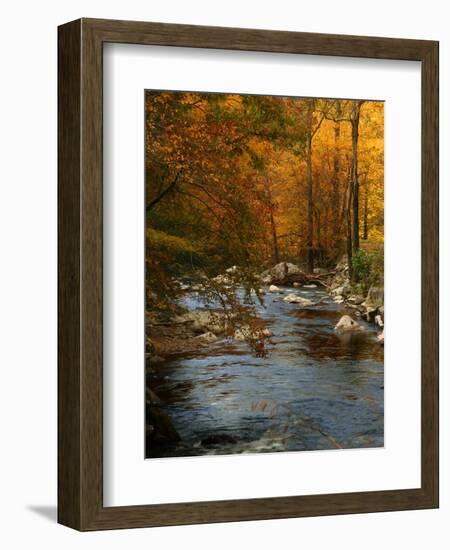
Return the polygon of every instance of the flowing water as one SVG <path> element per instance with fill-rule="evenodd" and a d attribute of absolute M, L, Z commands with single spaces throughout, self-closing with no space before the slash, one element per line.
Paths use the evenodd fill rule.
<path fill-rule="evenodd" d="M 348 313 L 354 317 L 354 311 L 332 301 L 322 289 L 284 288 L 284 293 L 295 293 L 321 304 L 305 308 L 282 301 L 283 295 L 266 294 L 263 307 L 257 307 L 272 334 L 268 357 L 255 357 L 246 343 L 225 339 L 199 350 L 156 365 L 149 377 L 150 386 L 163 399 L 165 407 L 182 439 L 180 443 L 162 452 L 159 448 L 157 456 L 187 456 L 209 454 L 229 454 L 255 452 L 294 451 L 345 448 L 383 447 L 384 427 L 384 382 L 383 347 L 376 341 L 377 327 L 363 323 L 366 331 L 338 336 L 333 328 L 342 315 Z M 205 307 L 192 292 L 185 299 L 185 305 L 193 309 Z"/>

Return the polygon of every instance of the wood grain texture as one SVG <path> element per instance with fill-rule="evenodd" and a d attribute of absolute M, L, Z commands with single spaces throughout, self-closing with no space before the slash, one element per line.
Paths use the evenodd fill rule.
<path fill-rule="evenodd" d="M 80 528 L 80 513 L 82 506 L 79 479 L 81 452 L 79 436 L 82 410 L 80 399 L 80 252 L 81 247 L 80 228 L 80 210 L 81 154 L 80 145 L 81 123 L 80 119 L 81 107 L 80 87 L 81 81 L 81 21 L 60 27 L 58 34 L 58 522 Z"/>
<path fill-rule="evenodd" d="M 89 19 L 82 19 L 59 27 L 58 188 L 59 313 L 58 392 L 58 522 L 80 530 L 89 530 L 233 521 L 432 508 L 438 506 L 438 43 L 430 41 L 317 34 Z M 422 68 L 422 483 L 419 489 L 239 500 L 104 508 L 103 503 L 103 452 L 102 329 L 103 307 L 102 286 L 103 244 L 102 187 L 102 49 L 105 42 L 125 43 L 252 51 L 421 61 Z"/>
<path fill-rule="evenodd" d="M 434 43 L 428 48 L 422 63 L 422 216 L 421 224 L 422 234 L 422 332 L 422 408 L 421 412 L 422 432 L 422 486 L 437 505 L 439 498 L 439 292 L 439 85 L 439 52 L 438 43 Z"/>

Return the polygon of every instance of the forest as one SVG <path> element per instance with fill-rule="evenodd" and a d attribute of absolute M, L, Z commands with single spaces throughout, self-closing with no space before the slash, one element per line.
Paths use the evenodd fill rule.
<path fill-rule="evenodd" d="M 178 281 L 182 279 L 210 281 L 231 266 L 239 266 L 240 282 L 247 288 L 256 287 L 254 277 L 265 269 L 281 262 L 290 262 L 302 266 L 306 272 L 313 273 L 315 269 L 332 269 L 344 253 L 348 258 L 350 277 L 355 285 L 382 284 L 383 264 L 383 229 L 384 103 L 371 101 L 303 98 L 291 97 L 147 91 L 146 96 L 146 179 L 147 304 L 153 310 L 170 310 L 179 291 Z"/>
<path fill-rule="evenodd" d="M 146 457 L 155 457 L 383 446 L 384 242 L 384 103 L 378 101 L 182 92 L 147 91 L 145 97 L 146 259 Z"/>

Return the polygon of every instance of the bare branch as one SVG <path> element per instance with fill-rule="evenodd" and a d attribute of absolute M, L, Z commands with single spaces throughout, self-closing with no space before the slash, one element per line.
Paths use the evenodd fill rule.
<path fill-rule="evenodd" d="M 181 169 L 176 175 L 173 181 L 169 184 L 167 188 L 163 191 L 154 199 L 146 206 L 146 212 L 150 211 L 153 208 L 171 191 L 174 189 L 178 182 L 179 178 L 181 174 Z"/>

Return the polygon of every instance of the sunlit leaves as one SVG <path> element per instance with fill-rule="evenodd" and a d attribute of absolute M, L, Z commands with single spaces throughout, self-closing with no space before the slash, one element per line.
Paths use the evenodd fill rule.
<path fill-rule="evenodd" d="M 277 258 L 302 264 L 308 242 L 306 146 L 309 133 L 313 134 L 311 162 L 313 193 L 314 232 L 312 245 L 320 265 L 333 262 L 345 249 L 345 220 L 352 154 L 350 121 L 355 102 L 344 100 L 179 92 L 146 92 L 145 146 L 148 285 L 169 299 L 177 292 L 170 280 L 179 277 L 214 277 L 232 265 L 239 265 L 249 282 L 252 273 L 260 272 Z M 377 246 L 383 242 L 384 180 L 384 103 L 365 101 L 361 108 L 358 145 L 360 198 L 360 228 L 362 246 Z"/>

